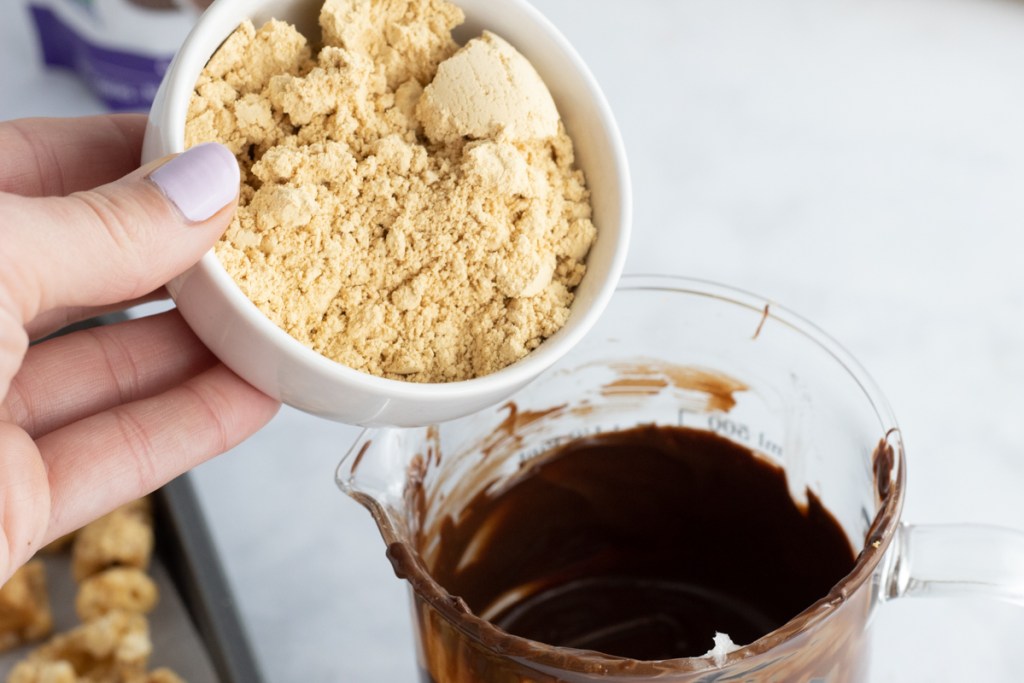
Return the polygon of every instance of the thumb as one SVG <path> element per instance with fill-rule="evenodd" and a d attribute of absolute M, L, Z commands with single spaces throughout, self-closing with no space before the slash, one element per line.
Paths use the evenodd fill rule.
<path fill-rule="evenodd" d="M 9 266 L 18 273 L 16 283 L 7 282 L 10 296 L 19 302 L 23 323 L 31 320 L 41 312 L 63 306 L 87 306 L 112 304 L 142 296 L 167 282 L 201 258 L 228 226 L 236 204 L 240 176 L 237 161 L 228 149 L 214 142 L 192 148 L 174 157 L 154 162 L 113 183 L 65 197 L 35 199 L 0 194 L 0 212 L 7 224 Z"/>

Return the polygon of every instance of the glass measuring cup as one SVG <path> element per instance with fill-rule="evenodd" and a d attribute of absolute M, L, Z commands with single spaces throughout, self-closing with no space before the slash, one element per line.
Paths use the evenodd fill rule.
<path fill-rule="evenodd" d="M 504 405 L 440 426 L 413 430 L 367 430 L 344 458 L 336 475 L 340 487 L 370 510 L 382 533 L 396 571 L 411 584 L 423 680 L 444 683 L 479 681 L 697 681 L 726 680 L 861 681 L 867 669 L 867 628 L 871 612 L 890 598 L 977 592 L 1024 605 L 1024 534 L 978 525 L 910 526 L 899 521 L 905 486 L 903 448 L 896 422 L 876 385 L 843 349 L 806 321 L 758 297 L 718 285 L 675 277 L 624 277 L 603 318 L 574 352 Z M 791 494 L 800 502 L 812 491 L 840 524 L 859 556 L 853 569 L 831 591 L 781 627 L 729 654 L 647 662 L 542 644 L 509 635 L 469 612 L 465 604 L 431 579 L 441 526 L 478 492 L 517 473 L 524 464 L 571 438 L 652 423 L 708 430 L 746 447 L 785 469 Z"/>

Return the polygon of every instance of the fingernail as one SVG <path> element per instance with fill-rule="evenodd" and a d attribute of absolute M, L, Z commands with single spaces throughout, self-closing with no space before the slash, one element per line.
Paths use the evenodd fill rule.
<path fill-rule="evenodd" d="M 237 160 L 225 146 L 210 142 L 193 147 L 157 168 L 148 177 L 191 223 L 205 221 L 234 199 L 239 189 L 240 175 Z"/>

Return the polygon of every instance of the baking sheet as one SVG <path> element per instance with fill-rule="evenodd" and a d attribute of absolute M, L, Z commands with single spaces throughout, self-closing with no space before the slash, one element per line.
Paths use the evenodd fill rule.
<path fill-rule="evenodd" d="M 155 556 L 148 571 L 159 589 L 159 601 L 154 611 L 147 615 L 153 647 L 149 668 L 169 667 L 188 683 L 215 683 L 219 680 L 210 657 L 167 569 L 159 558 Z M 53 613 L 55 632 L 64 631 L 79 625 L 80 621 L 75 613 L 74 604 L 77 587 L 72 577 L 69 549 L 57 553 L 40 556 L 46 567 L 47 587 Z M 5 681 L 12 667 L 40 643 L 35 643 L 0 654 L 0 681 Z"/>
<path fill-rule="evenodd" d="M 153 654 L 150 660 L 150 669 L 166 666 L 174 670 L 188 683 L 263 683 L 264 678 L 256 661 L 231 591 L 193 486 L 190 474 L 184 474 L 152 494 L 155 547 L 150 572 L 160 592 L 160 601 L 149 617 Z M 40 556 L 47 568 L 47 588 L 57 630 L 63 630 L 79 623 L 73 609 L 77 588 L 70 574 L 70 549 L 60 553 Z M 37 643 L 0 654 L 0 683 L 4 682 L 10 670 Z"/>

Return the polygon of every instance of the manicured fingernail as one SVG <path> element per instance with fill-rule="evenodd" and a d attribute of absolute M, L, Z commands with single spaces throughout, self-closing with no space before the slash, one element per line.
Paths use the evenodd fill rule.
<path fill-rule="evenodd" d="M 234 199 L 239 189 L 240 174 L 237 161 L 228 149 L 217 143 L 204 143 L 188 150 L 162 165 L 150 174 L 149 178 L 189 221 L 196 222 L 205 221 Z"/>

